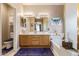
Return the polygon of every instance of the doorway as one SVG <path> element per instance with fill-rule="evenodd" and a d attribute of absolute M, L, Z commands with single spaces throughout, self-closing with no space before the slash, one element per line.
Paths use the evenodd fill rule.
<path fill-rule="evenodd" d="M 12 50 L 13 50 L 14 46 L 13 47 L 14 39 L 14 25 L 15 13 L 15 9 L 9 5 L 4 3 L 2 4 L 1 5 L 1 18 L 2 22 L 1 26 L 2 30 L 2 40 L 1 41 L 2 45 L 1 43 L 2 47 L 2 55 L 5 55 L 6 54 Z"/>

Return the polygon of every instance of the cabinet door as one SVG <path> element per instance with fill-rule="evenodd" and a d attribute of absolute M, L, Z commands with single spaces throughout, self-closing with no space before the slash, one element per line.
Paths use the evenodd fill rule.
<path fill-rule="evenodd" d="M 24 40 L 25 36 L 21 36 L 20 34 L 19 39 L 19 43 L 20 45 L 24 45 L 25 41 L 25 38 Z"/>
<path fill-rule="evenodd" d="M 19 41 L 20 45 L 24 46 L 23 45 L 25 46 L 26 45 L 31 45 L 31 39 L 30 41 L 29 36 L 23 35 L 22 34 L 19 38 L 20 40 Z"/>
<path fill-rule="evenodd" d="M 26 41 L 25 45 L 31 45 L 32 39 L 31 41 L 31 37 L 28 35 L 26 35 L 26 40 L 24 41 Z"/>
<path fill-rule="evenodd" d="M 40 37 L 35 35 L 36 36 L 31 36 L 32 38 L 32 45 L 40 45 Z"/>
<path fill-rule="evenodd" d="M 49 36 L 41 36 L 40 43 L 40 45 L 50 45 Z"/>

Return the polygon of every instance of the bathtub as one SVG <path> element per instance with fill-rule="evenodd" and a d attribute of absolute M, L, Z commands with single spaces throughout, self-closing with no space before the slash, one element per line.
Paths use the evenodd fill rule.
<path fill-rule="evenodd" d="M 62 34 L 64 33 L 58 33 L 57 35 L 54 33 L 53 32 L 50 36 L 51 40 L 51 42 L 53 42 L 58 45 L 61 46 L 62 46 L 62 40 L 64 35 Z"/>

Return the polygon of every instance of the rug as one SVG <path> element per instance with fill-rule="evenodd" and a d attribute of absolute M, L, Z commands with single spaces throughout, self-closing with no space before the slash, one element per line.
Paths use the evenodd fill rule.
<path fill-rule="evenodd" d="M 54 55 L 50 49 L 51 48 L 22 48 L 13 56 L 54 56 Z"/>

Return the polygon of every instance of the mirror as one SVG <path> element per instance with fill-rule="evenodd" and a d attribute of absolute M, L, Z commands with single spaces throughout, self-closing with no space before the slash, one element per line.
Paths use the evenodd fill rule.
<path fill-rule="evenodd" d="M 21 29 L 22 29 L 21 32 L 47 32 L 48 31 L 48 17 L 39 17 L 38 19 L 37 17 L 25 17 L 24 18 L 22 17 L 20 18 L 20 27 L 21 27 Z M 25 28 L 23 29 L 23 28 Z M 25 30 L 24 30 L 25 29 Z"/>
<path fill-rule="evenodd" d="M 43 23 L 43 19 L 39 18 L 40 19 L 36 18 L 35 21 L 35 26 L 34 24 L 35 30 L 36 32 L 40 32 L 43 31 L 43 26 L 42 28 Z"/>
<path fill-rule="evenodd" d="M 37 22 L 35 25 L 35 31 L 38 32 L 42 31 L 42 26 L 40 22 Z"/>

